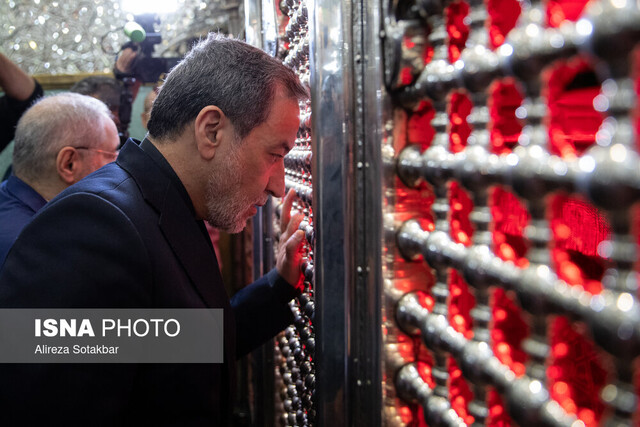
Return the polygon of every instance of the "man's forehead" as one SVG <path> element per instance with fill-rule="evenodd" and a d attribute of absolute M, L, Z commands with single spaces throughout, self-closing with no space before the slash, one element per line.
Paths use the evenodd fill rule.
<path fill-rule="evenodd" d="M 270 150 L 283 151 L 287 154 L 295 145 L 295 140 L 294 140 L 290 142 L 285 140 L 273 140 L 266 143 L 265 146 Z"/>

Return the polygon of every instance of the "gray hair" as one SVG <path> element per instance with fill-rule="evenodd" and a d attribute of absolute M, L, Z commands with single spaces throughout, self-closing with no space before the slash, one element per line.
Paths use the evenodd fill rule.
<path fill-rule="evenodd" d="M 19 177 L 32 181 L 36 181 L 45 177 L 54 172 L 57 153 L 65 146 L 78 146 L 91 147 L 97 145 L 99 141 L 103 140 L 105 131 L 104 126 L 106 120 L 111 120 L 110 112 L 105 104 L 99 100 L 89 96 L 66 92 L 42 98 L 25 112 L 17 124 L 15 136 L 15 144 L 13 154 L 13 165 L 14 171 Z"/>
<path fill-rule="evenodd" d="M 194 121 L 200 111 L 208 105 L 214 105 L 220 108 L 233 124 L 237 137 L 242 139 L 268 118 L 273 101 L 273 97 L 278 86 L 282 87 L 290 98 L 300 100 L 307 98 L 308 93 L 293 71 L 261 50 L 239 40 L 228 38 L 216 33 L 210 33 L 207 38 L 196 45 L 177 66 L 172 69 L 161 88 L 152 108 L 148 128 L 150 136 L 162 141 L 179 136 L 187 125 Z"/>

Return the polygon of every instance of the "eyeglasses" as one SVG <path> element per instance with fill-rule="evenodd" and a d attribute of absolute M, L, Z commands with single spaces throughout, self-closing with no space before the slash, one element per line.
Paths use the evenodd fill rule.
<path fill-rule="evenodd" d="M 94 151 L 104 155 L 108 158 L 112 160 L 116 159 L 119 153 L 119 150 L 111 151 L 102 150 L 97 148 L 80 146 L 81 147 L 73 147 L 76 149 L 81 149 L 90 151 Z"/>

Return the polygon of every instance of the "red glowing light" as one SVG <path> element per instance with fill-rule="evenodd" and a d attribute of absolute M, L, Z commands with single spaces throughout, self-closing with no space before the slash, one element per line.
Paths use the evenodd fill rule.
<path fill-rule="evenodd" d="M 397 409 L 401 418 L 404 424 L 408 424 L 412 422 L 414 417 L 411 408 L 410 408 L 406 406 L 403 406 Z"/>
<path fill-rule="evenodd" d="M 568 282 L 572 284 L 581 284 L 582 280 L 581 279 L 581 272 L 579 268 L 575 264 L 570 261 L 566 261 L 559 265 L 559 269 L 561 273 L 563 278 Z"/>
<path fill-rule="evenodd" d="M 457 61 L 458 58 L 459 60 L 460 54 L 461 52 L 459 47 L 458 46 L 450 45 L 449 48 L 449 56 L 454 60 L 452 61 Z"/>
<path fill-rule="evenodd" d="M 565 18 L 565 15 L 561 8 L 557 5 L 549 4 L 548 11 L 549 11 L 548 16 L 549 25 L 553 27 L 558 27 L 562 22 Z"/>
<path fill-rule="evenodd" d="M 559 397 L 557 398 L 564 397 L 569 393 L 569 389 L 568 385 L 564 382 L 558 381 L 560 382 L 556 382 L 553 386 L 553 392 Z"/>
<path fill-rule="evenodd" d="M 397 344 L 397 349 L 398 353 L 402 358 L 406 360 L 410 360 L 413 358 L 414 350 L 414 346 L 412 342 L 407 342 L 409 343 L 401 343 Z"/>
<path fill-rule="evenodd" d="M 423 362 L 418 362 L 417 365 L 417 369 L 420 376 L 423 381 L 429 385 L 432 389 L 435 385 L 435 383 L 432 377 L 431 371 L 431 367 L 427 364 Z"/>
<path fill-rule="evenodd" d="M 513 363 L 512 365 L 512 369 L 518 378 L 519 377 L 525 374 L 526 370 L 525 365 L 521 363 Z"/>
<path fill-rule="evenodd" d="M 419 292 L 418 295 L 418 300 L 422 306 L 426 308 L 430 311 L 432 311 L 434 306 L 435 302 L 432 296 L 428 294 L 423 292 Z"/>
<path fill-rule="evenodd" d="M 461 92 L 454 92 L 451 96 L 449 102 L 450 128 L 449 132 L 450 136 L 450 148 L 452 152 L 457 153 L 464 149 L 469 135 L 471 131 L 471 127 L 466 120 L 473 106 L 467 95 Z"/>
<path fill-rule="evenodd" d="M 466 323 L 464 317 L 458 314 L 456 314 L 453 318 L 453 326 L 455 330 L 459 332 L 463 332 L 466 328 Z"/>
<path fill-rule="evenodd" d="M 460 51 L 464 48 L 469 32 L 469 28 L 464 22 L 465 18 L 468 14 L 469 10 L 469 5 L 465 2 L 461 1 L 452 3 L 445 9 L 446 21 L 446 29 L 448 34 L 449 50 L 449 61 L 452 63 L 458 60 L 460 56 Z"/>
<path fill-rule="evenodd" d="M 565 409 L 565 411 L 571 414 L 575 414 L 577 410 L 577 407 L 574 401 L 569 398 L 567 398 L 560 402 L 561 406 Z"/>
<path fill-rule="evenodd" d="M 502 289 L 496 289 L 493 294 L 493 298 L 492 316 L 494 320 L 491 333 L 494 352 L 496 356 L 500 361 L 508 366 L 518 375 L 524 373 L 524 363 L 526 359 L 526 355 L 521 349 L 521 341 L 528 335 L 528 328 L 520 316 L 519 308 L 515 304 L 506 294 Z"/>
<path fill-rule="evenodd" d="M 565 357 L 568 353 L 568 347 L 566 343 L 564 342 L 560 342 L 554 346 L 554 352 L 557 357 Z"/>
<path fill-rule="evenodd" d="M 414 77 L 412 73 L 412 69 L 409 67 L 403 67 L 401 71 L 400 76 L 401 84 L 404 85 L 410 85 L 413 81 Z"/>
<path fill-rule="evenodd" d="M 513 261 L 517 258 L 515 252 L 511 246 L 506 243 L 500 243 L 498 251 L 498 255 L 504 260 L 509 261 Z"/>
<path fill-rule="evenodd" d="M 586 280 L 584 284 L 583 285 L 584 289 L 588 292 L 595 295 L 600 293 L 602 290 L 602 285 L 600 281 L 598 280 Z"/>
<path fill-rule="evenodd" d="M 394 284 L 394 288 L 401 291 L 405 293 L 412 291 L 415 286 L 413 282 L 409 280 L 397 280 Z"/>
<path fill-rule="evenodd" d="M 463 244 L 466 245 L 470 244 L 471 242 L 469 237 L 464 231 L 460 231 L 456 234 L 457 240 L 458 242 Z"/>
<path fill-rule="evenodd" d="M 554 231 L 555 231 L 557 238 L 562 239 L 566 239 L 570 237 L 571 233 L 571 229 L 565 224 L 557 224 Z"/>
<path fill-rule="evenodd" d="M 504 354 L 508 354 L 510 350 L 510 348 L 508 344 L 504 342 L 503 342 L 496 344 L 496 349 L 497 353 Z"/>
<path fill-rule="evenodd" d="M 487 0 L 487 11 L 489 14 L 489 35 L 492 48 L 495 48 L 504 43 L 505 37 L 514 27 L 520 14 L 521 8 L 519 2 L 516 0 Z"/>
<path fill-rule="evenodd" d="M 547 4 L 547 20 L 550 27 L 559 27 L 564 20 L 576 21 L 582 14 L 589 0 L 549 0 Z"/>
<path fill-rule="evenodd" d="M 580 419 L 584 422 L 586 426 L 595 426 L 596 424 L 596 418 L 593 410 L 586 408 L 584 408 L 579 410 L 577 414 Z"/>

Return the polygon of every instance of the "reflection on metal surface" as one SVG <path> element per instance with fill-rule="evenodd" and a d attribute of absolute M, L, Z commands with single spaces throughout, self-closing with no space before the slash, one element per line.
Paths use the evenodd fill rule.
<path fill-rule="evenodd" d="M 298 194 L 297 206 L 309 216 L 301 226 L 310 243 L 305 275 L 314 290 L 293 306 L 297 324 L 282 336 L 276 349 L 284 363 L 279 370 L 284 424 L 349 425 L 544 425 L 563 426 L 632 425 L 639 415 L 634 377 L 640 351 L 640 303 L 638 299 L 638 221 L 633 215 L 640 199 L 640 161 L 638 150 L 633 52 L 640 39 L 640 13 L 637 2 L 606 0 L 566 2 L 500 0 L 451 2 L 438 0 L 350 2 L 320 1 L 301 7 L 293 0 L 281 3 L 289 19 L 282 23 L 279 55 L 311 88 L 312 100 L 304 114 L 298 143 L 286 160 L 286 185 Z M 308 394 L 302 372 L 314 388 L 315 418 L 297 412 Z M 314 333 L 315 358 L 310 360 L 303 341 Z M 316 314 L 308 323 L 303 314 L 308 310 Z"/>
<path fill-rule="evenodd" d="M 316 306 L 323 307 L 316 312 L 316 337 L 318 345 L 316 384 L 318 410 L 317 425 L 348 425 L 347 386 L 349 375 L 346 362 L 349 347 L 348 340 L 348 290 L 345 285 L 350 274 L 348 249 L 352 244 L 348 218 L 350 206 L 349 145 L 351 139 L 350 106 L 352 90 L 350 86 L 351 67 L 344 46 L 353 45 L 345 28 L 348 22 L 350 2 L 316 0 L 310 9 L 309 32 L 311 82 L 313 142 L 312 140 L 314 182 L 323 184 L 314 187 L 313 194 L 315 205 L 323 207 L 314 211 L 316 234 Z"/>
<path fill-rule="evenodd" d="M 294 317 L 294 324 L 280 335 L 276 349 L 277 374 L 280 381 L 282 409 L 279 419 L 284 425 L 315 425 L 317 416 L 316 387 L 316 321 L 318 317 L 316 311 L 316 280 L 314 276 L 316 252 L 312 165 L 311 136 L 311 101 L 301 104 L 299 131 L 293 148 L 284 159 L 285 171 L 285 190 L 294 189 L 297 196 L 292 208 L 305 216 L 299 227 L 305 234 L 306 241 L 303 252 L 304 289 L 302 295 L 289 303 Z M 306 1 L 289 1 L 280 3 L 279 24 L 268 22 L 272 13 L 271 9 L 265 11 L 265 47 L 283 59 L 283 63 L 294 70 L 303 83 L 309 87 L 309 50 L 307 16 L 308 6 Z M 282 29 L 277 37 L 268 34 L 278 27 Z M 275 219 L 277 224 L 280 214 L 281 206 L 277 206 Z M 276 230 L 276 237 L 284 230 Z M 263 1 L 263 9 L 268 1 Z"/>

